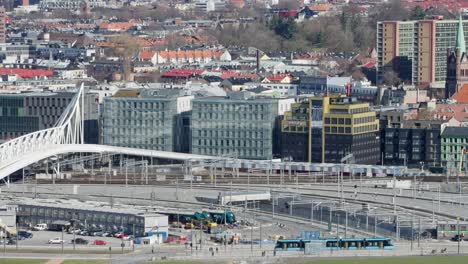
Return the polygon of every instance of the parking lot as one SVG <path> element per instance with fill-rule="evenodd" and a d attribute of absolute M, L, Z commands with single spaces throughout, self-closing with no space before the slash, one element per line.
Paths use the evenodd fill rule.
<path fill-rule="evenodd" d="M 103 248 L 108 249 L 109 246 L 113 248 L 121 248 L 122 241 L 125 245 L 125 248 L 128 249 L 132 246 L 131 241 L 127 241 L 120 239 L 112 237 L 86 236 L 76 235 L 65 233 L 64 231 L 63 235 L 64 245 L 63 243 L 64 249 L 73 249 L 73 245 L 72 240 L 78 238 L 86 239 L 89 243 L 87 245 L 81 244 L 76 244 L 74 248 L 81 248 L 96 249 Z M 31 238 L 18 241 L 18 247 L 24 246 L 27 247 L 46 247 L 50 248 L 61 249 L 62 245 L 60 243 L 56 244 L 50 244 L 47 242 L 51 239 L 57 238 L 62 239 L 62 232 L 48 231 L 29 231 L 34 234 L 32 238 Z M 105 245 L 94 245 L 95 240 L 100 240 L 105 241 Z M 8 245 L 8 247 L 15 247 L 15 245 Z"/>

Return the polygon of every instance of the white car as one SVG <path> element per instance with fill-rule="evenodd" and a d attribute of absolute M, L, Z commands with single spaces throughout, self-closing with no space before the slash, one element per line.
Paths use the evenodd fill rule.
<path fill-rule="evenodd" d="M 63 240 L 59 238 L 52 238 L 54 239 L 49 239 L 48 242 L 48 244 L 60 244 L 65 243 L 65 240 Z"/>
<path fill-rule="evenodd" d="M 33 230 L 40 231 L 48 230 L 46 229 L 48 228 L 47 224 L 43 223 L 42 224 L 38 224 L 33 227 Z"/>
<path fill-rule="evenodd" d="M 79 229 L 71 229 L 67 232 L 70 234 L 78 234 L 82 231 Z"/>

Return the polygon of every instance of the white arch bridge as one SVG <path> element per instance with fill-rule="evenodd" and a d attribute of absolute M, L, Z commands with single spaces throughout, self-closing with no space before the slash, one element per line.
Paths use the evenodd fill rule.
<path fill-rule="evenodd" d="M 342 164 L 319 164 L 288 162 L 280 162 L 252 160 L 243 160 L 228 158 L 162 151 L 130 148 L 105 145 L 89 144 L 84 144 L 84 118 L 83 113 L 84 89 L 83 84 L 54 127 L 28 134 L 6 142 L 0 145 L 0 179 L 4 179 L 11 174 L 28 166 L 45 159 L 59 155 L 77 153 L 125 154 L 126 155 L 184 161 L 197 161 L 208 164 L 216 161 L 218 167 L 231 167 L 251 169 L 275 169 L 309 171 L 346 172 L 362 173 L 374 175 L 384 173 L 400 175 L 406 172 L 406 167 L 396 167 Z"/>

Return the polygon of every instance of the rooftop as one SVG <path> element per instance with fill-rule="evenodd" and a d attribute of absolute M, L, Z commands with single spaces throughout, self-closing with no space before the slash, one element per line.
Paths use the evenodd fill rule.
<path fill-rule="evenodd" d="M 442 137 L 468 137 L 468 128 L 466 127 L 446 127 L 441 134 Z"/>

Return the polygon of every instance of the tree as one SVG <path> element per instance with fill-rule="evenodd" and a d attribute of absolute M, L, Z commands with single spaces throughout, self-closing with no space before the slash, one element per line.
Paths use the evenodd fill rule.
<path fill-rule="evenodd" d="M 272 19 L 271 27 L 275 32 L 278 35 L 286 39 L 290 39 L 293 38 L 294 33 L 298 32 L 297 31 L 297 25 L 295 21 L 291 18 L 286 18 L 276 17 Z"/>
<path fill-rule="evenodd" d="M 425 10 L 423 10 L 421 6 L 417 5 L 411 10 L 410 15 L 410 19 L 413 20 L 421 20 L 425 18 L 426 14 Z"/>
<path fill-rule="evenodd" d="M 394 86 L 398 86 L 401 82 L 401 80 L 396 72 L 392 70 L 388 70 L 384 73 L 383 78 L 383 83 L 387 85 Z"/>
<path fill-rule="evenodd" d="M 114 52 L 122 60 L 123 64 L 123 72 L 124 76 L 123 80 L 127 80 L 130 75 L 131 71 L 131 63 L 134 56 L 139 50 L 139 45 L 137 41 L 127 34 L 123 34 L 116 37 L 113 41 L 116 45 Z"/>

